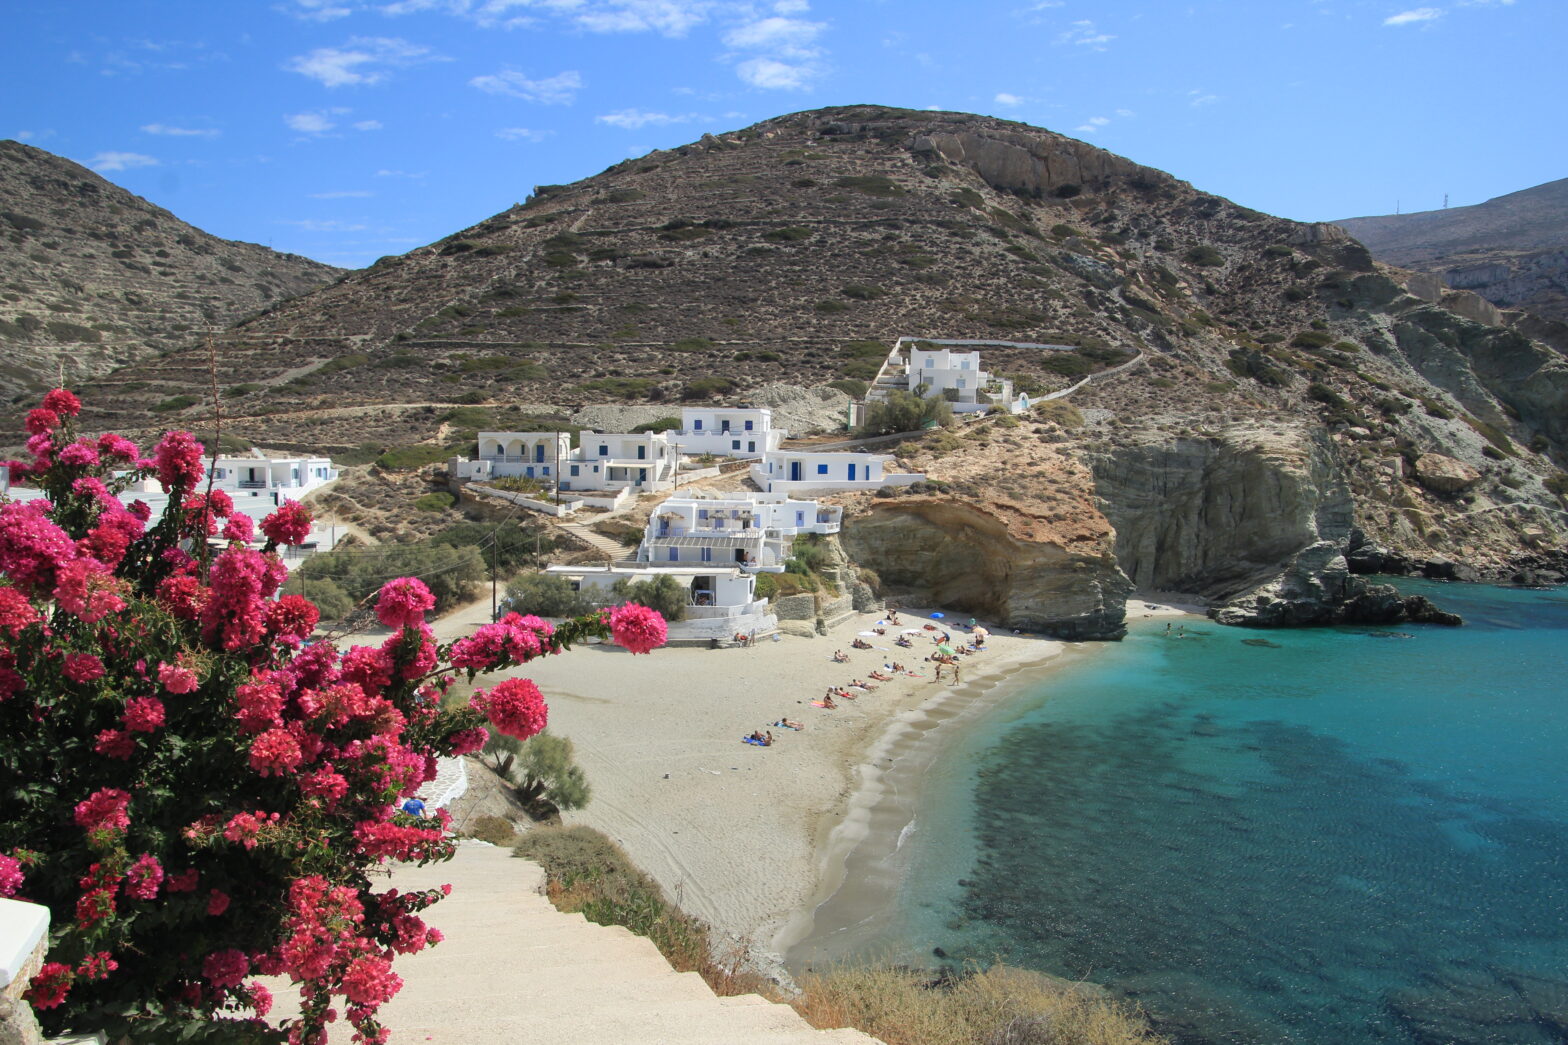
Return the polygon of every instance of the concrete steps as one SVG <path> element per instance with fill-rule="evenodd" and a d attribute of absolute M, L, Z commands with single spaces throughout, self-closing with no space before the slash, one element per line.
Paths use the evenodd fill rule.
<path fill-rule="evenodd" d="M 708 1045 L 876 1045 L 876 1040 L 858 1031 L 812 1029 L 791 1007 L 753 995 L 718 998 L 696 973 L 676 973 L 651 942 L 622 927 L 591 924 L 580 914 L 559 913 L 543 894 L 544 873 L 536 864 L 513 858 L 508 850 L 470 843 L 461 845 L 453 862 L 422 868 L 397 868 L 391 882 L 403 891 L 453 884 L 452 895 L 431 909 L 429 920 L 447 936 L 438 947 L 399 959 L 394 967 L 405 982 L 402 991 L 380 1011 L 394 1042 L 431 1042 L 441 1045 Z M 298 1012 L 297 989 L 273 980 L 276 1019 Z M 352 1032 L 344 1025 L 333 1025 L 330 1043 L 348 1043 Z"/>
<path fill-rule="evenodd" d="M 595 550 L 604 554 L 613 562 L 626 558 L 628 548 L 619 542 L 596 532 L 586 525 L 564 522 L 559 524 L 561 529 L 586 543 Z"/>

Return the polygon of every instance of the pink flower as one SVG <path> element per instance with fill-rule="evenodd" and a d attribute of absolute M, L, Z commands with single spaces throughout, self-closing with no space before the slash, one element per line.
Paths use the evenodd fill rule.
<path fill-rule="evenodd" d="M 242 513 L 237 513 L 230 516 L 222 532 L 222 536 L 228 540 L 246 543 L 253 539 L 255 532 L 255 524 L 251 517 Z"/>
<path fill-rule="evenodd" d="M 113 433 L 107 433 L 99 437 L 97 446 L 101 456 L 113 458 L 127 462 L 133 461 L 140 455 L 136 444 L 123 436 Z"/>
<path fill-rule="evenodd" d="M 609 625 L 615 642 L 634 654 L 644 654 L 664 644 L 667 637 L 667 626 L 663 617 L 655 611 L 634 603 L 626 603 L 611 610 L 609 614 Z"/>
<path fill-rule="evenodd" d="M 188 431 L 172 431 L 165 434 L 153 451 L 157 477 L 167 493 L 186 493 L 193 489 L 204 474 L 203 449 Z"/>
<path fill-rule="evenodd" d="M 221 916 L 228 908 L 231 902 L 229 896 L 221 890 L 214 888 L 210 890 L 206 911 L 209 916 Z"/>
<path fill-rule="evenodd" d="M 303 640 L 314 631 L 320 616 L 319 611 L 305 596 L 289 594 L 280 597 L 268 610 L 268 626 L 275 635 L 287 640 Z"/>
<path fill-rule="evenodd" d="M 0 852 L 0 898 L 14 897 L 24 882 L 24 875 L 19 861 L 13 857 Z"/>
<path fill-rule="evenodd" d="M 108 758 L 127 760 L 133 756 L 137 748 L 136 742 L 128 730 L 103 730 L 96 735 L 93 751 Z"/>
<path fill-rule="evenodd" d="M 160 662 L 157 669 L 159 680 L 165 690 L 171 694 L 186 694 L 195 690 L 200 683 L 195 672 L 181 665 Z"/>
<path fill-rule="evenodd" d="M 274 728 L 263 733 L 252 742 L 249 758 L 250 765 L 261 776 L 282 775 L 297 768 L 304 758 L 299 744 L 293 735 L 284 729 Z"/>
<path fill-rule="evenodd" d="M 375 612 L 383 624 L 391 628 L 399 628 L 423 623 L 425 613 L 435 607 L 436 599 L 425 584 L 420 579 L 404 577 L 392 580 L 382 587 Z"/>
<path fill-rule="evenodd" d="M 150 854 L 144 854 L 131 865 L 126 874 L 124 888 L 125 893 L 132 898 L 144 900 L 154 899 L 164 878 L 164 871 L 156 857 Z"/>
<path fill-rule="evenodd" d="M 168 876 L 166 880 L 166 891 L 172 893 L 193 892 L 199 883 L 199 873 L 194 867 Z"/>
<path fill-rule="evenodd" d="M 391 965 L 386 959 L 373 955 L 362 955 L 352 962 L 342 980 L 342 988 L 348 1000 L 359 1005 L 373 1006 L 388 1002 L 402 986 L 402 979 L 391 971 Z"/>
<path fill-rule="evenodd" d="M 280 717 L 284 702 L 284 696 L 278 685 L 269 683 L 251 682 L 240 685 L 236 691 L 238 709 L 236 717 L 245 733 L 258 733 L 281 722 Z"/>
<path fill-rule="evenodd" d="M 489 732 L 481 726 L 456 732 L 449 738 L 450 752 L 451 757 L 459 757 L 481 750 L 489 738 Z"/>
<path fill-rule="evenodd" d="M 552 626 L 536 617 L 508 613 L 495 623 L 482 626 L 470 637 L 454 644 L 451 661 L 454 666 L 475 671 L 488 670 L 506 662 L 523 663 L 547 651 L 544 641 L 554 632 Z"/>
<path fill-rule="evenodd" d="M 9 577 L 14 585 L 25 594 L 49 592 L 55 587 L 55 574 L 76 555 L 75 545 L 67 533 L 44 516 L 48 502 L 30 501 L 0 505 L 0 571 Z"/>
<path fill-rule="evenodd" d="M 12 587 L 0 586 L 0 629 L 9 634 L 12 639 L 17 638 L 23 630 L 41 620 L 40 615 L 25 596 Z"/>
<path fill-rule="evenodd" d="M 250 972 L 250 961 L 243 951 L 235 949 L 226 949 L 207 955 L 203 962 L 203 975 L 215 988 L 222 989 L 238 986 Z"/>
<path fill-rule="evenodd" d="M 90 467 L 99 464 L 99 455 L 94 445 L 90 442 L 83 440 L 79 440 L 66 446 L 59 451 L 57 458 L 60 464 L 78 467 Z"/>
<path fill-rule="evenodd" d="M 24 996 L 34 1009 L 47 1009 L 57 1007 L 64 1002 L 69 992 L 74 976 L 72 968 L 59 962 L 47 962 L 31 980 L 30 985 Z"/>
<path fill-rule="evenodd" d="M 273 997 L 268 988 L 258 981 L 254 981 L 246 987 L 251 1007 L 255 1012 L 257 1017 L 265 1017 L 270 1011 L 273 1005 Z"/>
<path fill-rule="evenodd" d="M 75 394 L 63 388 L 56 388 L 45 394 L 41 407 L 69 417 L 78 415 L 81 409 L 81 402 Z"/>
<path fill-rule="evenodd" d="M 165 708 L 161 701 L 153 697 L 139 697 L 127 699 L 123 719 L 125 729 L 129 732 L 153 732 L 165 723 Z"/>
<path fill-rule="evenodd" d="M 69 680 L 81 684 L 88 683 L 104 676 L 105 670 L 103 663 L 97 656 L 87 653 L 78 653 L 65 655 L 62 672 Z"/>
<path fill-rule="evenodd" d="M 127 791 L 105 788 L 95 792 L 85 800 L 75 806 L 74 817 L 76 824 L 90 832 L 102 829 L 122 831 L 129 827 L 128 806 L 131 796 Z"/>
<path fill-rule="evenodd" d="M 298 545 L 304 542 L 310 532 L 311 524 L 311 516 L 308 508 L 299 502 L 287 500 L 273 512 L 264 518 L 260 526 L 264 535 L 277 544 Z"/>
<path fill-rule="evenodd" d="M 299 785 L 302 792 L 308 795 L 312 795 L 326 799 L 329 805 L 342 798 L 348 791 L 348 781 L 339 773 L 329 768 L 322 768 L 300 775 Z"/>
<path fill-rule="evenodd" d="M 61 420 L 55 412 L 46 408 L 35 408 L 29 412 L 25 422 L 25 430 L 32 435 L 46 434 L 59 426 Z"/>
<path fill-rule="evenodd" d="M 110 973 L 118 969 L 118 964 L 108 951 L 99 951 L 85 956 L 77 968 L 77 974 L 88 980 L 106 979 Z"/>
<path fill-rule="evenodd" d="M 545 728 L 547 721 L 547 707 L 539 688 L 529 679 L 513 678 L 504 680 L 487 694 L 481 690 L 475 693 L 473 703 L 486 713 L 489 720 L 501 733 L 521 739 L 527 739 Z"/>

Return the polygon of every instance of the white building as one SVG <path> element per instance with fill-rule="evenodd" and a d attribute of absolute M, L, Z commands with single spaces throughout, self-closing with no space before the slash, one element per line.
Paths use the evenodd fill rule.
<path fill-rule="evenodd" d="M 295 499 L 338 478 L 338 473 L 329 458 L 308 456 L 270 457 L 258 455 L 248 457 L 220 456 L 212 464 L 215 487 L 222 488 L 231 494 L 257 492 L 271 494 L 274 504 L 284 499 Z"/>
<path fill-rule="evenodd" d="M 607 601 L 613 600 L 612 589 L 618 581 L 640 582 L 664 576 L 670 576 L 688 590 L 684 619 L 669 623 L 669 639 L 673 641 L 728 639 L 738 634 L 765 633 L 777 628 L 777 618 L 769 612 L 767 600 L 755 597 L 755 576 L 732 565 L 667 567 L 585 566 L 552 565 L 546 568 L 545 575 L 566 577 L 574 589 Z"/>
<path fill-rule="evenodd" d="M 552 480 L 559 474 L 562 465 L 571 455 L 570 434 L 566 432 L 485 432 L 478 432 L 478 457 L 475 463 L 481 467 L 471 470 L 483 475 L 469 474 L 471 478 L 519 477 Z"/>
<path fill-rule="evenodd" d="M 892 473 L 886 467 L 896 459 L 891 455 L 849 452 L 780 451 L 768 453 L 762 461 L 751 466 L 751 477 L 763 491 L 771 493 L 798 494 L 810 492 L 872 490 L 888 485 L 908 485 L 924 479 L 923 473 Z"/>
<path fill-rule="evenodd" d="M 563 464 L 558 478 L 559 488 L 564 491 L 618 490 L 630 488 L 642 491 L 672 489 L 678 464 L 678 454 L 665 433 L 599 433 L 586 431 L 580 434 L 578 447 Z"/>
<path fill-rule="evenodd" d="M 754 493 L 730 498 L 681 497 L 668 499 L 651 515 L 637 559 L 656 567 L 711 563 L 735 565 L 748 572 L 782 572 L 796 536 L 805 533 L 832 534 L 839 531 L 843 509 L 809 500 L 791 499 L 787 494 Z"/>
<path fill-rule="evenodd" d="M 778 448 L 787 434 L 784 430 L 772 428 L 771 410 L 767 408 L 689 407 L 682 408 L 682 429 L 668 433 L 684 455 L 709 454 L 732 457 L 758 457 Z"/>
<path fill-rule="evenodd" d="M 962 350 L 942 346 L 973 345 L 977 342 L 930 340 L 899 337 L 868 393 L 868 401 L 884 400 L 890 391 L 898 389 L 926 397 L 942 397 L 948 399 L 955 413 L 977 413 L 1000 407 L 1014 414 L 1027 410 L 1031 403 L 1027 396 L 1015 395 L 1011 381 L 996 376 L 982 369 L 980 353 L 977 349 Z"/>

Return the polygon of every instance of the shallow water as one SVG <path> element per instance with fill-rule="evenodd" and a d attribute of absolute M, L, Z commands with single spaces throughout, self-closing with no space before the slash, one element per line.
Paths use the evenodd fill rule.
<path fill-rule="evenodd" d="M 978 721 L 925 772 L 918 816 L 883 872 L 896 874 L 896 902 L 875 933 L 843 936 L 835 949 L 935 963 L 935 947 L 952 960 L 1004 957 L 1015 963 L 1102 983 L 1142 1004 L 1178 1042 L 1544 1043 L 1568 1038 L 1568 593 L 1401 583 L 1466 616 L 1468 626 L 1257 632 L 1188 623 L 1185 638 L 1165 637 L 1163 622 L 1138 624 L 1125 642 L 1050 675 L 1045 685 Z"/>

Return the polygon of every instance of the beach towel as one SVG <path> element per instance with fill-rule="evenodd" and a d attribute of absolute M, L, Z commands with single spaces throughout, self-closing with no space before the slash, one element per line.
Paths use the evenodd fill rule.
<path fill-rule="evenodd" d="M 812 701 L 811 706 L 824 709 L 828 708 L 828 705 L 822 702 L 818 701 Z"/>

